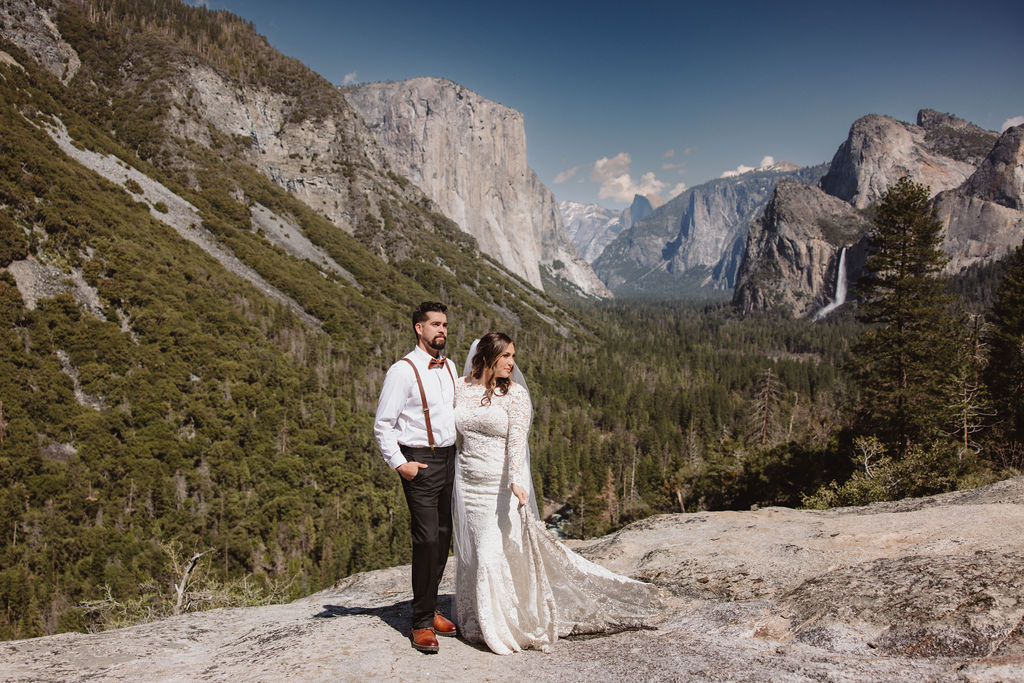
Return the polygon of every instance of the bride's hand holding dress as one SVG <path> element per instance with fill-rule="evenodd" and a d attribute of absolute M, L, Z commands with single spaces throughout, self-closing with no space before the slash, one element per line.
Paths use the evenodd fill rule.
<path fill-rule="evenodd" d="M 511 489 L 514 496 L 518 499 L 521 506 L 525 506 L 528 502 L 529 498 L 529 492 L 522 487 L 516 484 L 512 484 Z"/>

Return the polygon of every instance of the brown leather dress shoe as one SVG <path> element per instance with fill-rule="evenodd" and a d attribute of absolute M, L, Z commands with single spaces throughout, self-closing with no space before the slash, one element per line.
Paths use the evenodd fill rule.
<path fill-rule="evenodd" d="M 457 628 L 455 623 L 448 619 L 439 612 L 435 612 L 433 623 L 433 629 L 437 636 L 457 636 Z"/>
<path fill-rule="evenodd" d="M 412 629 L 411 640 L 414 648 L 421 651 L 431 653 L 437 653 L 439 648 L 438 642 L 432 629 L 428 628 Z"/>

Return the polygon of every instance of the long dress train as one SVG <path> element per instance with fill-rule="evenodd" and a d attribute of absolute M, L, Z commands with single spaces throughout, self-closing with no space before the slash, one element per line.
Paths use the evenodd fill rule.
<path fill-rule="evenodd" d="M 485 389 L 461 379 L 456 382 L 455 419 L 463 441 L 456 469 L 455 494 L 456 615 L 461 634 L 470 641 L 483 642 L 493 651 L 501 655 L 527 648 L 546 650 L 560 637 L 572 634 L 610 632 L 641 626 L 658 611 L 659 600 L 657 587 L 616 574 L 576 554 L 550 535 L 529 505 L 521 507 L 509 488 L 514 482 L 530 491 L 529 482 L 524 481 L 524 459 L 531 415 L 530 397 L 525 388 L 514 382 L 506 395 L 493 395 L 488 405 L 481 404 Z"/>

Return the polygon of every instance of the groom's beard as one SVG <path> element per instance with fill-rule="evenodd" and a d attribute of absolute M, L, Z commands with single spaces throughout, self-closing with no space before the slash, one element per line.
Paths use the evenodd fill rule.
<path fill-rule="evenodd" d="M 443 335 L 438 335 L 428 342 L 430 347 L 438 351 L 442 351 L 445 347 L 446 341 L 446 337 Z"/>

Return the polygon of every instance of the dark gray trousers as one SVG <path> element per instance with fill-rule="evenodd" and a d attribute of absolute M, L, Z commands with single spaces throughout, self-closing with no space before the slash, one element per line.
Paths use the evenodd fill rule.
<path fill-rule="evenodd" d="M 402 453 L 408 461 L 416 461 L 427 465 L 426 469 L 421 469 L 412 481 L 401 479 L 410 513 L 412 545 L 413 628 L 431 628 L 437 603 L 438 587 L 446 565 L 452 537 L 452 493 L 455 469 L 455 446 L 427 448 L 401 446 Z"/>

